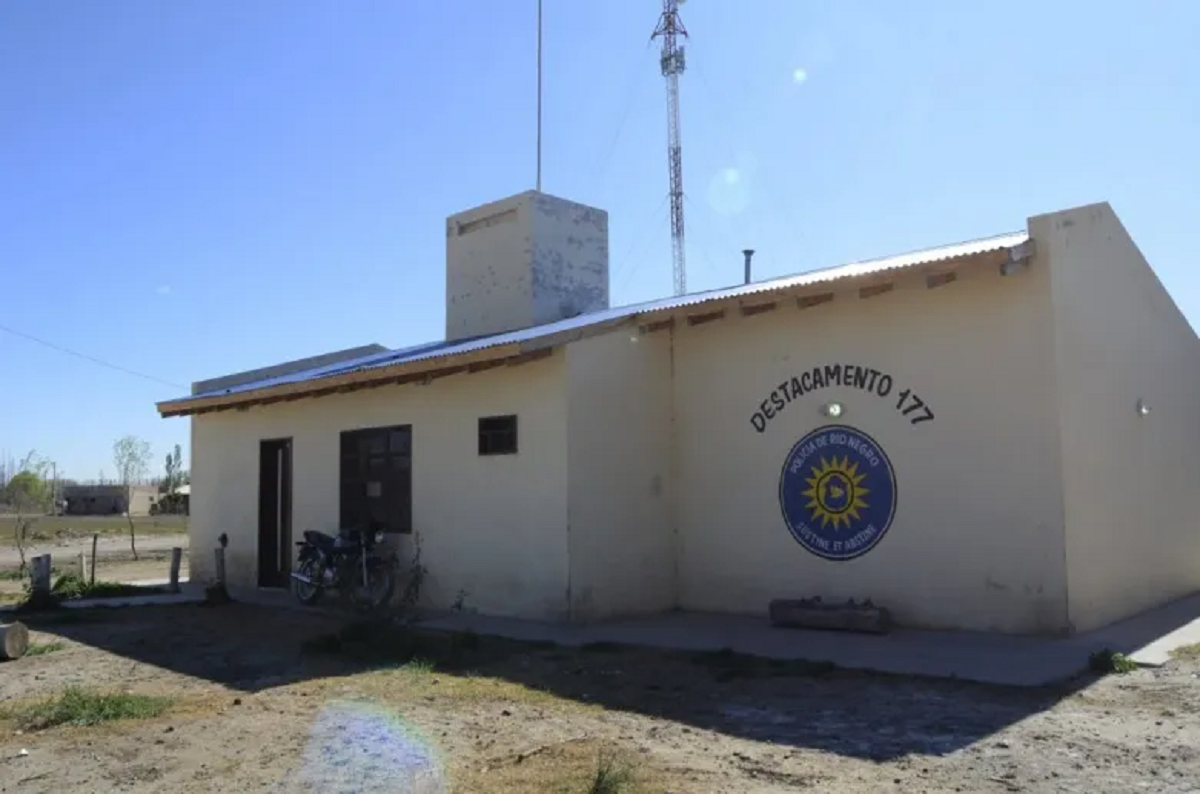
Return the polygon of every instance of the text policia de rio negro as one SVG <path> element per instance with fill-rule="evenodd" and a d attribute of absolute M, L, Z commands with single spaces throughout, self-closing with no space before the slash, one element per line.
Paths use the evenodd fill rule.
<path fill-rule="evenodd" d="M 768 423 L 794 400 L 811 392 L 835 386 L 857 389 L 893 401 L 893 407 L 914 425 L 934 420 L 934 411 L 909 387 L 896 392 L 896 383 L 892 376 L 873 368 L 849 364 L 827 364 L 813 367 L 780 383 L 759 404 L 749 419 L 756 432 L 763 433 Z"/>

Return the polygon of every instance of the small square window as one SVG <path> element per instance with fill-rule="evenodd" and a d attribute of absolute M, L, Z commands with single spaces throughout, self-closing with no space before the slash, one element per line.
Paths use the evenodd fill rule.
<path fill-rule="evenodd" d="M 518 449 L 517 440 L 517 415 L 509 415 L 479 418 L 478 435 L 479 455 L 485 455 L 516 454 Z"/>

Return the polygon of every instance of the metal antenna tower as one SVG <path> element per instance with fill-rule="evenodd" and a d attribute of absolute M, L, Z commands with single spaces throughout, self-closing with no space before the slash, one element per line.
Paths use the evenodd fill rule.
<path fill-rule="evenodd" d="M 663 0 L 663 9 L 651 39 L 662 38 L 662 45 L 660 62 L 662 74 L 666 78 L 668 114 L 668 160 L 670 179 L 670 202 L 673 262 L 674 295 L 679 296 L 686 293 L 684 202 L 679 112 L 679 96 L 678 77 L 686 68 L 684 48 L 677 40 L 678 36 L 689 37 L 677 10 L 680 0 Z"/>

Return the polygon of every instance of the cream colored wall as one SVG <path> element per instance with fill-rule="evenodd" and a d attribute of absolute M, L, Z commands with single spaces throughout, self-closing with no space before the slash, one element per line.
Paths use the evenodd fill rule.
<path fill-rule="evenodd" d="M 526 192 L 452 216 L 447 220 L 446 313 L 447 340 L 454 340 L 530 327 L 608 308 L 608 218 L 604 211 L 535 191 Z"/>
<path fill-rule="evenodd" d="M 539 362 L 435 380 L 432 384 L 395 386 L 237 411 L 201 415 L 193 419 L 193 451 L 190 566 L 197 581 L 212 577 L 212 551 L 221 532 L 228 532 L 227 575 L 232 586 L 256 586 L 257 506 L 259 441 L 292 436 L 294 483 L 293 533 L 297 540 L 305 528 L 334 532 L 338 520 L 339 432 L 373 426 L 412 424 L 413 441 L 413 504 L 415 529 L 421 539 L 423 560 L 429 571 L 424 592 L 427 605 L 448 608 L 462 590 L 464 607 L 494 614 L 549 619 L 565 617 L 567 584 L 566 358 L 560 353 Z M 519 454 L 481 458 L 477 453 L 477 418 L 506 412 L 519 415 Z"/>
<path fill-rule="evenodd" d="M 866 299 L 843 290 L 832 303 L 800 310 L 788 302 L 772 313 L 726 319 L 677 331 L 674 385 L 679 442 L 680 587 L 682 608 L 764 615 L 772 598 L 873 599 L 906 625 L 1013 632 L 1058 631 L 1066 627 L 1066 583 L 1049 282 L 1045 268 L 1001 277 L 994 268 L 975 270 L 954 283 L 930 290 L 916 273 L 900 274 L 895 291 Z M 838 422 L 864 430 L 882 446 L 895 468 L 899 501 L 890 530 L 872 550 L 853 560 L 832 563 L 810 553 L 792 538 L 781 516 L 778 492 L 782 465 L 793 445 L 808 432 L 830 422 L 819 410 L 833 398 L 846 407 Z M 876 368 L 895 378 L 889 398 L 838 385 L 804 394 L 773 417 L 761 434 L 751 425 L 751 415 L 778 384 L 808 368 L 842 362 Z M 913 389 L 935 412 L 934 420 L 914 425 L 895 408 L 900 390 Z"/>
<path fill-rule="evenodd" d="M 676 604 L 672 471 L 671 343 L 667 333 L 638 337 L 637 331 L 620 330 L 568 345 L 569 438 L 568 443 L 570 588 L 572 620 L 586 620 L 622 614 L 662 611 Z"/>
<path fill-rule="evenodd" d="M 1195 450 L 1200 449 L 1200 349 L 1196 336 L 1108 205 L 1102 204 L 1030 219 L 1030 231 L 1036 241 L 1038 259 L 1051 269 L 1056 322 L 1054 340 L 1059 364 L 1070 619 L 1076 630 L 1088 630 L 1200 588 L 1200 529 L 1193 495 L 1196 489 Z M 1139 399 L 1147 402 L 1152 412 L 1143 418 L 1136 410 Z"/>
<path fill-rule="evenodd" d="M 446 340 L 453 341 L 533 325 L 533 288 L 531 274 L 533 236 L 529 195 L 524 193 L 450 216 L 446 225 Z"/>

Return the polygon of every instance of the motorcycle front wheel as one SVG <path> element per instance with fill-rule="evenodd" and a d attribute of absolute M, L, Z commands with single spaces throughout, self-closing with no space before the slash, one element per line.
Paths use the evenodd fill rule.
<path fill-rule="evenodd" d="M 318 561 L 314 559 L 307 559 L 301 563 L 297 572 L 315 584 L 310 584 L 294 579 L 292 580 L 293 590 L 298 600 L 303 604 L 310 606 L 316 603 L 320 599 L 321 587 L 315 583 L 320 581 L 322 574 Z"/>
<path fill-rule="evenodd" d="M 354 591 L 354 604 L 360 611 L 369 612 L 378 610 L 386 606 L 391 600 L 395 586 L 395 579 L 392 567 L 382 560 L 368 567 L 368 580 L 366 588 L 359 580 Z"/>

